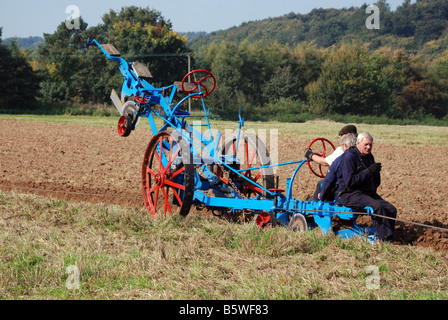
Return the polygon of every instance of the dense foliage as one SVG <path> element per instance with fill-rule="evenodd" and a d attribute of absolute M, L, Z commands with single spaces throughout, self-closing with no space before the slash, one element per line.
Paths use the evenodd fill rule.
<path fill-rule="evenodd" d="M 365 5 L 360 8 L 332 9 L 315 9 L 304 15 L 291 13 L 281 17 L 243 23 L 241 26 L 217 32 L 191 41 L 189 45 L 197 51 L 202 65 L 206 65 L 217 75 L 221 86 L 214 102 L 216 109 L 232 115 L 238 105 L 249 105 L 251 117 L 260 119 L 271 118 L 290 120 L 304 119 L 304 114 L 331 115 L 340 114 L 371 115 L 403 118 L 421 115 L 428 115 L 440 118 L 445 117 L 448 111 L 447 89 L 448 27 L 448 2 L 444 0 L 418 0 L 412 4 L 407 0 L 393 12 L 385 0 L 375 3 L 380 10 L 380 29 L 368 29 L 365 24 L 368 16 Z"/>
<path fill-rule="evenodd" d="M 162 84 L 182 76 L 187 69 L 186 64 L 186 58 L 180 55 L 186 51 L 186 40 L 172 31 L 171 25 L 156 11 L 134 7 L 125 7 L 119 12 L 111 11 L 103 16 L 103 23 L 87 29 L 87 24 L 81 20 L 80 30 L 68 30 L 64 22 L 60 24 L 54 34 L 44 34 L 45 45 L 40 47 L 37 61 L 39 68 L 45 75 L 41 91 L 43 101 L 70 101 L 82 103 L 92 102 L 97 103 L 108 101 L 111 90 L 121 88 L 123 78 L 118 69 L 118 64 L 107 60 L 97 46 L 87 49 L 86 44 L 88 38 L 95 38 L 101 43 L 111 43 L 122 53 L 122 57 L 128 61 L 137 61 L 146 64 L 150 69 L 156 83 Z"/>
<path fill-rule="evenodd" d="M 0 27 L 0 106 L 8 106 L 15 109 L 35 104 L 38 91 L 39 81 L 38 75 L 34 73 L 24 53 L 20 51 L 16 43 L 14 42 L 10 43 L 10 47 L 8 47 L 2 43 L 1 36 L 2 30 Z"/>
<path fill-rule="evenodd" d="M 368 15 L 365 5 L 360 8 L 328 9 L 315 9 L 307 14 L 290 13 L 282 17 L 244 23 L 240 26 L 195 38 L 190 41 L 173 31 L 171 23 L 154 10 L 126 6 L 118 12 L 112 10 L 103 16 L 102 23 L 91 28 L 81 19 L 80 30 L 68 30 L 63 21 L 53 34 L 44 34 L 44 43 L 37 51 L 0 48 L 0 55 L 22 60 L 22 65 L 30 74 L 20 81 L 32 81 L 27 92 L 41 102 L 88 103 L 110 103 L 110 91 L 121 87 L 122 77 L 115 62 L 108 61 L 98 48 L 87 49 L 85 44 L 88 38 L 95 38 L 101 43 L 112 43 L 126 60 L 144 62 L 154 76 L 153 85 L 165 86 L 181 79 L 188 71 L 186 52 L 193 49 L 196 54 L 192 61 L 192 68 L 209 69 L 219 81 L 215 92 L 206 99 L 213 113 L 228 117 L 236 117 L 241 106 L 247 119 L 258 120 L 274 119 L 300 122 L 310 116 L 347 115 L 378 116 L 405 118 L 426 115 L 446 119 L 448 110 L 448 2 L 444 0 L 417 0 L 414 4 L 407 0 L 393 12 L 385 0 L 381 0 L 376 3 L 380 10 L 380 29 L 367 29 L 365 23 Z M 16 99 L 0 98 L 1 105 L 9 108 Z M 2 78 L 15 73 L 4 68 L 0 70 Z"/>

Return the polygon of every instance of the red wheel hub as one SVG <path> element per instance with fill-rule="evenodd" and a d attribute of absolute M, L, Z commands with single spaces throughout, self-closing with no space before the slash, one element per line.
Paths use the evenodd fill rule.
<path fill-rule="evenodd" d="M 128 116 L 121 116 L 118 122 L 117 128 L 118 134 L 122 137 L 128 137 L 131 132 L 133 128 L 133 126 L 132 119 Z"/>

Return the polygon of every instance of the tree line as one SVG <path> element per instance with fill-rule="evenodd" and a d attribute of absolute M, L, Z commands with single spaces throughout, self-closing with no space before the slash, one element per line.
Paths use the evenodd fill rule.
<path fill-rule="evenodd" d="M 342 44 L 328 48 L 320 48 L 312 44 L 300 44 L 292 49 L 274 42 L 267 46 L 260 43 L 243 42 L 239 44 L 223 41 L 209 46 L 200 54 L 202 65 L 207 66 L 219 80 L 219 85 L 210 99 L 217 110 L 224 114 L 234 114 L 241 105 L 251 105 L 251 116 L 261 118 L 267 114 L 278 119 L 289 120 L 296 118 L 303 113 L 322 115 L 336 114 L 349 115 L 370 115 L 403 118 L 418 114 L 431 115 L 440 119 L 447 114 L 448 94 L 448 51 L 431 61 L 423 62 L 420 57 L 408 53 L 402 49 L 381 48 L 373 51 L 360 43 Z"/>
<path fill-rule="evenodd" d="M 327 48 L 313 41 L 304 41 L 292 46 L 275 40 L 267 43 L 261 39 L 257 41 L 246 40 L 240 41 L 220 40 L 196 47 L 191 67 L 211 70 L 217 80 L 217 89 L 207 98 L 207 105 L 213 113 L 227 117 L 236 117 L 241 106 L 245 110 L 245 119 L 260 120 L 300 121 L 304 114 L 317 116 L 340 115 L 385 116 L 395 118 L 402 118 L 423 115 L 446 119 L 448 111 L 448 47 L 427 59 L 426 55 L 412 53 L 398 46 L 379 46 L 354 39 L 337 42 Z M 101 24 L 89 28 L 81 17 L 79 30 L 66 28 L 65 22 L 61 23 L 53 34 L 44 34 L 44 43 L 36 50 L 19 50 L 14 42 L 7 47 L 0 42 L 0 106 L 4 109 L 52 103 L 98 104 L 111 102 L 109 96 L 112 89 L 120 89 L 123 81 L 116 62 L 108 61 L 98 48 L 86 48 L 87 38 L 95 38 L 101 43 L 111 43 L 122 53 L 122 57 L 129 61 L 138 61 L 146 64 L 154 77 L 152 83 L 156 86 L 166 86 L 182 79 L 188 71 L 188 60 L 186 53 L 192 50 L 187 39 L 173 31 L 170 21 L 161 16 L 160 12 L 148 8 L 126 7 L 117 12 L 112 10 L 103 16 Z"/>

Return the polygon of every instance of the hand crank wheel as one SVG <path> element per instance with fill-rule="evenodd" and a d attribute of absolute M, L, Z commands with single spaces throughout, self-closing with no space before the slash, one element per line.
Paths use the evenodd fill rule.
<path fill-rule="evenodd" d="M 152 138 L 147 148 L 144 158 L 142 170 L 142 180 L 143 194 L 145 205 L 149 213 L 155 217 L 161 216 L 165 217 L 168 212 L 172 216 L 175 212 L 175 207 L 179 207 L 179 215 L 186 216 L 189 212 L 192 202 L 194 190 L 194 168 L 189 144 L 181 137 L 179 132 L 176 131 L 171 134 L 167 132 L 160 132 Z"/>
<path fill-rule="evenodd" d="M 196 91 L 200 89 L 203 93 L 203 97 L 206 97 L 211 94 L 214 90 L 216 86 L 216 80 L 214 76 L 211 72 L 201 69 L 197 69 L 199 70 L 194 70 L 188 73 L 183 79 L 181 83 L 181 87 L 183 92 L 187 95 Z M 187 89 L 185 85 L 189 78 L 193 84 L 192 88 Z M 198 81 L 191 76 L 198 74 L 201 77 Z"/>
<path fill-rule="evenodd" d="M 325 157 L 327 152 L 327 144 L 329 144 L 333 149 L 334 152 L 335 148 L 335 147 L 332 142 L 327 139 L 323 138 L 318 138 L 313 140 L 310 144 L 308 148 L 311 149 L 314 144 L 320 141 L 322 144 L 322 152 L 314 152 L 314 149 L 313 151 L 316 155 L 320 156 Z M 319 173 L 314 170 L 311 165 L 309 160 L 307 160 L 307 162 L 308 166 L 312 173 L 321 178 L 322 178 L 326 177 L 322 170 L 322 165 L 318 164 L 319 169 Z"/>

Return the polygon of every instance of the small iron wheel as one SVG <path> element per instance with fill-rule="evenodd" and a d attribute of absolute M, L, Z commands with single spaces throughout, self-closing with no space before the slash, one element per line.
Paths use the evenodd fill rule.
<path fill-rule="evenodd" d="M 291 219 L 289 223 L 289 228 L 294 231 L 298 231 L 300 232 L 307 231 L 308 229 L 307 223 L 305 218 L 302 214 L 298 213 L 296 213 Z"/>

